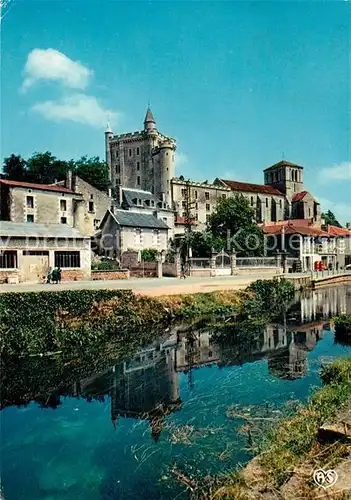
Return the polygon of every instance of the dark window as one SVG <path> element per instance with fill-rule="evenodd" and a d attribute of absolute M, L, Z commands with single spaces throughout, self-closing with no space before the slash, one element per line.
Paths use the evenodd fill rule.
<path fill-rule="evenodd" d="M 55 252 L 55 267 L 66 268 L 79 268 L 80 266 L 80 252 L 78 251 L 61 251 L 63 252 L 57 251 L 59 252 Z"/>
<path fill-rule="evenodd" d="M 94 202 L 90 201 L 89 204 L 89 212 L 94 212 Z"/>
<path fill-rule="evenodd" d="M 91 194 L 90 197 L 90 199 L 93 199 L 93 194 Z"/>
<path fill-rule="evenodd" d="M 209 192 L 205 192 L 205 200 L 209 200 Z"/>
<path fill-rule="evenodd" d="M 27 214 L 27 222 L 32 223 L 34 223 L 34 215 L 30 214 Z"/>
<path fill-rule="evenodd" d="M 60 207 L 61 211 L 66 211 L 67 209 L 67 204 L 66 200 L 60 200 Z"/>
<path fill-rule="evenodd" d="M 116 159 L 117 158 L 119 157 L 119 152 L 120 151 L 116 150 L 115 155 Z"/>
<path fill-rule="evenodd" d="M 97 219 L 94 219 L 94 228 L 97 229 L 99 228 L 101 221 Z"/>
<path fill-rule="evenodd" d="M 186 195 L 186 189 L 182 188 L 184 189 L 181 189 L 181 195 L 184 196 Z"/>
<path fill-rule="evenodd" d="M 137 179 L 137 185 L 141 186 L 140 185 L 140 176 L 138 176 Z"/>
<path fill-rule="evenodd" d="M 28 251 L 23 251 L 23 255 L 28 256 L 49 256 L 49 251 L 41 250 L 26 250 Z"/>
<path fill-rule="evenodd" d="M 67 224 L 67 218 L 65 217 L 61 217 L 61 223 L 63 224 Z"/>
<path fill-rule="evenodd" d="M 116 174 L 120 174 L 120 165 L 116 165 Z"/>
<path fill-rule="evenodd" d="M 129 149 L 129 155 L 131 158 L 132 154 L 132 149 Z"/>
<path fill-rule="evenodd" d="M 194 194 L 195 199 L 197 199 L 198 195 L 197 189 L 196 191 L 195 189 Z"/>
<path fill-rule="evenodd" d="M 32 208 L 30 209 L 34 208 L 34 200 L 33 196 L 27 196 L 27 208 Z"/>
<path fill-rule="evenodd" d="M 140 163 L 138 160 L 137 165 L 137 170 L 140 170 Z"/>
<path fill-rule="evenodd" d="M 206 222 L 209 222 L 210 218 L 210 216 L 208 213 L 206 216 Z"/>
<path fill-rule="evenodd" d="M 251 206 L 255 205 L 254 204 L 254 198 L 255 197 L 251 196 Z"/>
<path fill-rule="evenodd" d="M 136 154 L 139 155 L 140 154 L 140 150 L 138 146 L 136 149 Z"/>
<path fill-rule="evenodd" d="M 17 251 L 0 251 L 0 269 L 12 269 L 17 268 Z"/>
<path fill-rule="evenodd" d="M 269 205 L 269 201 L 267 197 L 266 199 L 266 207 L 270 206 Z"/>
<path fill-rule="evenodd" d="M 206 204 L 206 211 L 210 211 L 210 204 Z"/>

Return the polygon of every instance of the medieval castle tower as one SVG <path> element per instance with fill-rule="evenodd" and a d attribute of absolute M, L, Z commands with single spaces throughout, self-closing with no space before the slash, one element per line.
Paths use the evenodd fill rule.
<path fill-rule="evenodd" d="M 175 162 L 176 140 L 163 135 L 157 130 L 155 120 L 149 106 L 144 121 L 144 130 L 131 133 L 114 135 L 109 125 L 105 132 L 105 141 L 106 161 L 110 169 L 110 178 L 113 188 L 117 189 L 119 185 L 129 188 L 151 191 L 158 199 L 163 200 L 170 208 L 172 204 L 171 179 L 175 177 Z"/>

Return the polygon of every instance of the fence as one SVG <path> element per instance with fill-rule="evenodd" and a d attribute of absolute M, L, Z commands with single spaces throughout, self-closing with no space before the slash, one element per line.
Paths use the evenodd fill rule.
<path fill-rule="evenodd" d="M 210 259 L 206 258 L 190 258 L 189 261 L 190 268 L 199 269 L 209 269 L 210 267 Z"/>
<path fill-rule="evenodd" d="M 276 267 L 277 265 L 277 259 L 274 257 L 248 257 L 242 258 L 238 257 L 240 258 L 236 258 L 236 267 Z"/>

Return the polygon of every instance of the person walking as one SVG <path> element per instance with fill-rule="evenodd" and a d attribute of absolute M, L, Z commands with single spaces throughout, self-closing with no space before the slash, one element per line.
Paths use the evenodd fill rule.
<path fill-rule="evenodd" d="M 58 283 L 62 282 L 61 281 L 61 269 L 59 266 L 57 269 L 57 275 Z"/>
<path fill-rule="evenodd" d="M 52 269 L 50 266 L 47 272 L 46 281 L 46 283 L 50 284 L 51 283 L 52 273 Z"/>

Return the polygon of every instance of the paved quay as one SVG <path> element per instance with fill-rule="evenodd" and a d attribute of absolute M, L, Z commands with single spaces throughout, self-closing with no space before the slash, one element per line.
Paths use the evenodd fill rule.
<path fill-rule="evenodd" d="M 74 290 L 99 290 L 103 289 L 114 290 L 131 290 L 135 293 L 150 296 L 172 295 L 179 294 L 188 294 L 202 292 L 210 292 L 218 290 L 241 289 L 247 286 L 252 282 L 258 279 L 269 279 L 277 275 L 274 273 L 267 273 L 208 278 L 203 278 L 189 277 L 185 279 L 169 278 L 137 278 L 128 280 L 88 281 L 65 282 L 58 284 L 54 284 L 22 283 L 15 285 L 4 284 L 0 286 L 0 293 L 11 292 L 28 292 L 51 291 Z"/>

